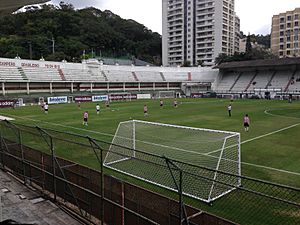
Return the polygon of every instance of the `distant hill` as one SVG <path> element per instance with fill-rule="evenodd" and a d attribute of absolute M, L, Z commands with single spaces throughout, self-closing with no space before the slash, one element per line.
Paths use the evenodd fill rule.
<path fill-rule="evenodd" d="M 47 0 L 1 0 L 0 3 L 0 15 L 2 15 L 6 14 L 11 13 L 22 7 L 26 5 L 42 3 L 49 1 Z"/>
<path fill-rule="evenodd" d="M 39 10 L 16 14 L 10 14 L 0 17 L 0 57 L 14 58 L 17 55 L 24 59 L 39 59 L 43 56 L 47 60 L 59 61 L 64 59 L 68 61 L 79 62 L 82 58 L 98 56 L 102 57 L 117 58 L 140 59 L 156 65 L 161 65 L 161 35 L 148 29 L 143 25 L 133 20 L 126 20 L 108 10 L 102 11 L 95 8 L 87 8 L 79 10 L 75 10 L 73 6 L 69 4 L 60 4 L 60 8 L 49 5 L 45 5 Z M 55 42 L 55 54 L 52 53 L 52 37 Z"/>

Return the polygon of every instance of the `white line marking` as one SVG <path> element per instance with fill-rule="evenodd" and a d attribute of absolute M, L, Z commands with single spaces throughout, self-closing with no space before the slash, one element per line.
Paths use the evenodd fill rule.
<path fill-rule="evenodd" d="M 280 169 L 269 167 L 256 164 L 248 163 L 246 162 L 242 162 L 242 164 L 252 166 L 261 168 L 275 171 L 289 174 L 300 176 L 300 173 L 288 171 Z"/>
<path fill-rule="evenodd" d="M 44 123 L 56 126 L 59 126 L 73 129 L 77 130 L 86 131 L 92 133 L 110 136 L 114 136 L 113 134 L 103 133 L 91 130 L 81 129 L 83 128 L 78 128 L 66 125 L 53 123 L 44 121 L 36 120 L 33 119 L 16 116 L 13 117 L 19 118 L 25 120 L 30 120 L 32 121 Z M 253 164 L 245 162 L 241 162 L 241 164 L 243 164 L 255 167 L 262 168 L 279 172 L 300 176 L 300 173 L 288 171 L 270 167 L 260 165 L 256 164 Z M 290 126 L 290 128 L 284 128 L 280 129 L 281 131 L 289 129 L 293 126 L 294 127 L 300 125 L 300 123 Z M 241 143 L 241 144 L 249 142 L 249 140 L 247 140 Z M 204 153 L 200 153 L 192 152 L 200 155 Z M 181 150 L 182 152 L 182 149 L 176 148 L 173 149 Z M 277 132 L 276 133 L 281 132 L 279 131 L 275 131 L 271 133 Z M 265 135 L 261 135 L 264 136 L 269 135 L 271 134 L 267 134 Z M 211 156 L 209 157 L 213 157 L 215 156 Z M 205 155 L 208 156 L 210 155 Z M 262 138 L 261 136 L 260 138 Z"/>
<path fill-rule="evenodd" d="M 274 116 L 275 117 L 279 117 L 293 119 L 298 119 L 299 121 L 300 118 L 287 116 L 274 114 L 270 113 L 270 111 L 274 111 L 287 110 L 285 109 L 278 109 L 274 110 L 266 110 L 263 112 L 267 115 Z"/>
<path fill-rule="evenodd" d="M 0 115 L 0 120 L 5 120 L 9 121 L 16 120 L 14 118 L 3 116 Z"/>
<path fill-rule="evenodd" d="M 256 140 L 269 136 L 270 136 L 274 134 L 279 133 L 286 130 L 293 128 L 300 125 L 300 123 L 298 123 L 293 125 L 277 130 L 263 135 L 250 139 L 246 140 L 240 143 L 243 144 L 248 143 L 253 141 Z"/>

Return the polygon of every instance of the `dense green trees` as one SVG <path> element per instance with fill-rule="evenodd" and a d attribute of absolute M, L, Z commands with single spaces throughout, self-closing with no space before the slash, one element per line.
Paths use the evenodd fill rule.
<path fill-rule="evenodd" d="M 45 6 L 42 10 L 12 15 L 8 15 L 0 18 L 0 56 L 12 58 L 18 55 L 22 58 L 30 58 L 30 51 L 33 59 L 40 59 L 42 55 L 46 60 L 55 60 L 80 61 L 84 50 L 88 55 L 92 52 L 99 56 L 100 55 L 110 57 L 136 57 L 140 59 L 155 63 L 160 64 L 161 54 L 161 36 L 149 30 L 144 26 L 132 20 L 125 20 L 109 11 L 103 11 L 93 8 L 88 8 L 80 10 L 75 10 L 70 4 L 61 4 L 61 9 L 57 9 L 51 6 Z M 53 43 L 52 37 L 55 42 L 55 52 L 53 55 L 52 48 Z"/>

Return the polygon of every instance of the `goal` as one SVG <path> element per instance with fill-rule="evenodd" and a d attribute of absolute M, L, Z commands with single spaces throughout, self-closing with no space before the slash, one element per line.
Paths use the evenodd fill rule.
<path fill-rule="evenodd" d="M 173 91 L 159 91 L 158 93 L 158 97 L 161 98 L 174 98 L 175 96 L 175 92 Z"/>
<path fill-rule="evenodd" d="M 117 171 L 165 188 L 176 191 L 177 187 L 174 183 L 174 178 L 179 179 L 179 168 L 181 169 L 183 177 L 182 181 L 183 193 L 186 195 L 209 203 L 234 190 L 241 185 L 240 174 L 241 176 L 240 153 L 240 133 L 173 125 L 135 120 L 120 122 L 104 161 L 104 166 Z M 171 168 L 167 164 L 167 159 L 171 159 L 176 166 Z"/>

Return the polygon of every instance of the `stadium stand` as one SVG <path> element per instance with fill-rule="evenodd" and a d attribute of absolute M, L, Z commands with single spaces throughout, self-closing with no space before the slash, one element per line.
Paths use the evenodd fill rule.
<path fill-rule="evenodd" d="M 136 72 L 136 74 L 139 80 L 146 82 L 154 82 L 161 81 L 165 81 L 167 80 L 163 80 L 163 79 L 160 72 L 141 71 L 137 71 L 139 72 Z"/>
<path fill-rule="evenodd" d="M 282 89 L 282 90 L 286 88 L 290 80 L 292 75 L 292 71 L 277 71 L 275 75 L 269 85 L 268 88 L 271 88 Z"/>
<path fill-rule="evenodd" d="M 263 89 L 267 88 L 267 87 L 269 83 L 272 79 L 275 74 L 275 72 L 273 71 L 259 71 L 253 80 L 250 84 L 249 88 L 247 89 L 252 90 L 256 88 L 259 89 Z"/>
<path fill-rule="evenodd" d="M 293 74 L 287 87 L 287 90 L 291 92 L 300 92 L 300 70 L 297 71 Z"/>
<path fill-rule="evenodd" d="M 131 71 L 119 70 L 108 70 L 103 72 L 107 75 L 107 77 L 110 82 L 134 82 L 136 81 Z"/>
<path fill-rule="evenodd" d="M 17 67 L 9 67 L 11 68 L 4 67 L 0 67 L 0 79 L 5 81 L 8 80 L 24 80 L 24 78 Z"/>
<path fill-rule="evenodd" d="M 235 72 L 227 72 L 223 74 L 222 78 L 217 87 L 217 90 L 221 92 L 231 91 L 233 87 L 236 83 L 239 77 L 239 73 Z"/>
<path fill-rule="evenodd" d="M 243 72 L 243 73 L 236 82 L 234 86 L 233 86 L 231 90 L 233 91 L 242 92 L 247 91 L 247 90 L 256 76 L 256 73 L 250 72 Z"/>
<path fill-rule="evenodd" d="M 38 68 L 23 68 L 24 73 L 30 81 L 42 81 L 40 80 L 49 81 L 62 81 L 61 75 L 60 75 L 58 70 L 56 69 Z"/>

